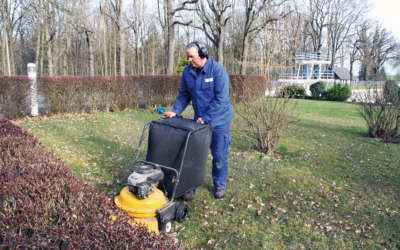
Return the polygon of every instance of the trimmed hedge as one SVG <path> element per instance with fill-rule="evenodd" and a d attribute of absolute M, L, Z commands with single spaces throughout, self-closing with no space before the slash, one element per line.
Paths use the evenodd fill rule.
<path fill-rule="evenodd" d="M 7 76 L 0 76 L 0 114 L 3 114 L 7 117 L 13 118 L 22 117 L 26 115 L 26 111 L 28 104 L 30 85 L 29 78 L 26 76 L 15 76 L 11 77 Z"/>
<path fill-rule="evenodd" d="M 248 95 L 248 98 L 255 100 L 265 96 L 266 86 L 267 83 L 265 78 L 261 76 L 251 75 L 229 75 L 230 79 L 230 95 L 232 103 L 241 102 L 244 97 L 244 93 L 247 93 L 246 96 Z"/>
<path fill-rule="evenodd" d="M 95 111 L 99 110 L 108 111 L 131 109 L 137 109 L 140 104 L 162 106 L 169 106 L 173 104 L 178 94 L 181 81 L 181 75 L 156 75 L 153 76 L 79 77 L 64 76 L 54 77 L 40 77 L 37 79 L 38 89 L 38 97 L 48 113 L 82 113 L 90 110 Z M 13 77 L 0 77 L 0 113 L 11 119 L 25 116 L 28 105 L 29 81 L 28 77 Z M 232 102 L 239 101 L 243 98 L 243 92 L 244 88 L 249 88 L 253 89 L 254 98 L 258 98 L 264 95 L 266 82 L 264 77 L 249 75 L 230 75 L 231 84 L 230 89 L 231 98 Z"/>
<path fill-rule="evenodd" d="M 76 113 L 83 112 L 87 109 L 96 111 L 101 108 L 104 111 L 114 110 L 137 109 L 142 101 L 147 105 L 151 105 L 155 104 L 158 106 L 164 105 L 168 106 L 175 100 L 180 84 L 181 76 L 173 75 L 157 75 L 155 76 L 139 76 L 95 77 L 44 77 L 38 79 L 38 87 L 39 95 L 43 96 L 46 109 L 50 110 L 56 113 Z"/>
<path fill-rule="evenodd" d="M 112 204 L 105 194 L 98 191 L 87 182 L 74 175 L 63 163 L 41 145 L 33 135 L 23 130 L 0 115 L 0 249 L 138 249 L 176 249 L 182 246 L 175 245 L 172 238 L 164 233 L 157 235 L 148 232 L 147 228 L 138 225 L 132 226 L 126 222 L 131 218 L 127 214 Z M 111 220 L 112 215 L 117 216 L 116 220 Z"/>

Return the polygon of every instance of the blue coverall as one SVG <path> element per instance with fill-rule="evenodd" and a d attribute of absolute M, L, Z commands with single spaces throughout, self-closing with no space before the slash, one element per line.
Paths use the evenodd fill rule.
<path fill-rule="evenodd" d="M 182 113 L 191 100 L 195 115 L 193 120 L 197 120 L 200 116 L 204 122 L 212 124 L 214 128 L 212 136 L 210 148 L 213 156 L 212 165 L 213 163 L 212 175 L 215 189 L 226 189 L 225 182 L 228 176 L 228 159 L 229 149 L 231 142 L 231 134 L 230 129 L 231 121 L 234 116 L 229 94 L 229 77 L 225 68 L 217 62 L 208 58 L 207 62 L 198 75 L 191 65 L 187 66 L 183 71 L 181 84 L 176 102 L 172 111 L 178 115 Z M 196 191 L 192 189 L 192 194 Z"/>

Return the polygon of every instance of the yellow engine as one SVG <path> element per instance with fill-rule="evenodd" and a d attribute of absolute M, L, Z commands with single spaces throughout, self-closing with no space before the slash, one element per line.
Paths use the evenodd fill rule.
<path fill-rule="evenodd" d="M 184 203 L 170 202 L 165 196 L 163 192 L 156 187 L 159 181 L 163 179 L 164 173 L 156 166 L 148 165 L 136 166 L 135 171 L 128 177 L 128 186 L 122 189 L 119 195 L 115 196 L 114 201 L 116 205 L 133 217 L 134 222 L 145 224 L 149 229 L 151 231 L 159 232 L 160 231 L 170 232 L 173 225 L 172 219 L 175 219 L 179 222 L 183 222 L 187 217 L 189 210 L 188 204 Z"/>

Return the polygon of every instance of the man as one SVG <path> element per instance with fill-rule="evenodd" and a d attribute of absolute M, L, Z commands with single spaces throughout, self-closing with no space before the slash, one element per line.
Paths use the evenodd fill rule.
<path fill-rule="evenodd" d="M 195 115 L 194 118 L 198 123 L 211 123 L 214 127 L 210 148 L 213 156 L 212 165 L 213 163 L 212 175 L 214 182 L 214 198 L 221 199 L 226 196 L 226 186 L 225 182 L 228 176 L 228 156 L 231 139 L 230 125 L 234 116 L 229 94 L 229 77 L 226 70 L 222 65 L 208 57 L 207 49 L 200 42 L 194 41 L 186 45 L 186 54 L 190 64 L 184 70 L 182 76 L 182 80 L 178 95 L 173 110 L 167 114 L 172 117 L 182 113 L 191 100 Z M 195 193 L 195 189 L 183 194 L 182 198 L 186 200 L 190 200 L 191 196 Z"/>

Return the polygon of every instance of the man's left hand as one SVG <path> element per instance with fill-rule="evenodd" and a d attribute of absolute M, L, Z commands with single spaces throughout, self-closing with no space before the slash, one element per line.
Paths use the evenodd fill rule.
<path fill-rule="evenodd" d="M 200 116 L 197 120 L 197 124 L 198 123 L 204 124 L 204 122 Z"/>

